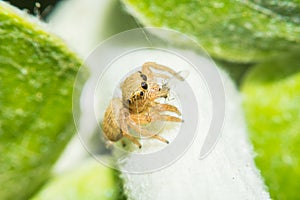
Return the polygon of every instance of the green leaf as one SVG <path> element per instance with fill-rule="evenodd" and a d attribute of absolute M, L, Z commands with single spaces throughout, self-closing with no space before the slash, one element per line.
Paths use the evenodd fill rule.
<path fill-rule="evenodd" d="M 244 106 L 250 132 L 250 136 L 257 153 L 256 162 L 269 188 L 271 195 L 274 199 L 298 199 L 300 195 L 300 181 L 300 145 L 300 75 L 299 53 L 285 58 L 280 58 L 260 64 L 250 70 L 243 84 L 242 91 L 244 95 Z"/>
<path fill-rule="evenodd" d="M 114 35 L 124 31 L 136 28 L 138 28 L 138 25 L 134 18 L 131 15 L 124 11 L 122 3 L 118 0 L 109 0 L 110 4 L 108 9 L 103 17 L 104 18 L 103 23 L 101 29 L 102 29 L 101 34 L 101 39 L 104 40 Z"/>
<path fill-rule="evenodd" d="M 257 6 L 261 7 L 261 8 L 270 10 L 275 14 L 277 14 L 284 18 L 286 20 L 294 22 L 299 24 L 300 22 L 300 1 L 298 0 L 258 0 L 260 1 L 254 0 L 250 0 L 250 2 L 257 4 Z"/>
<path fill-rule="evenodd" d="M 229 62 L 222 60 L 218 60 L 216 59 L 214 60 L 219 68 L 221 68 L 230 76 L 237 86 L 239 86 L 241 81 L 246 73 L 252 66 L 254 64 L 237 63 L 233 62 Z"/>
<path fill-rule="evenodd" d="M 26 13 L 22 12 L 3 2 L 0 2 L 0 97 L 0 186 L 0 199 L 28 199 L 45 181 L 49 177 L 51 166 L 56 160 L 66 144 L 75 131 L 72 116 L 72 95 L 73 85 L 77 71 L 81 65 L 81 61 L 71 52 L 60 39 L 45 31 L 46 27 L 35 19 L 30 18 Z"/>
<path fill-rule="evenodd" d="M 58 176 L 54 178 L 47 184 L 45 186 L 42 191 L 31 200 L 52 200 L 56 199 L 71 200 L 91 200 L 95 199 L 106 200 L 117 200 L 124 199 L 122 192 L 122 183 L 118 176 L 118 173 L 114 170 L 102 165 L 93 159 L 89 159 L 91 160 L 84 161 L 83 164 L 70 171 Z"/>
<path fill-rule="evenodd" d="M 248 62 L 261 61 L 277 55 L 283 52 L 300 49 L 300 19 L 298 10 L 300 6 L 299 0 L 287 1 L 280 1 L 277 6 L 273 1 L 262 1 L 266 7 L 261 6 L 254 1 L 230 0 L 213 0 L 209 1 L 199 0 L 167 0 L 163 1 L 159 0 L 123 0 L 129 12 L 139 20 L 143 24 L 146 26 L 165 27 L 177 30 L 192 37 L 202 45 L 212 56 L 227 60 L 239 62 Z M 291 14 L 283 9 L 289 4 L 289 8 L 293 8 Z"/>

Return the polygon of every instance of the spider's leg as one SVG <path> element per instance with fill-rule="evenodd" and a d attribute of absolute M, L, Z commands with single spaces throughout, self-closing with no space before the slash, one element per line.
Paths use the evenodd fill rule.
<path fill-rule="evenodd" d="M 162 121 L 179 122 L 183 122 L 183 120 L 177 117 L 169 115 L 164 114 L 160 114 L 160 112 L 173 110 L 174 109 L 171 105 L 171 107 L 166 106 L 166 107 L 171 110 L 164 110 L 160 111 L 157 109 L 151 109 L 151 111 L 149 112 L 145 112 L 137 114 L 132 114 L 130 115 L 130 119 L 137 124 L 142 125 L 148 124 L 152 122 L 158 121 Z M 161 104 L 164 105 L 169 105 L 167 104 Z"/>
<path fill-rule="evenodd" d="M 160 114 L 156 115 L 152 117 L 152 121 L 162 121 L 177 122 L 183 122 L 183 120 L 177 117 L 169 115 L 158 115 Z"/>
<path fill-rule="evenodd" d="M 153 68 L 153 69 L 167 72 L 172 75 L 176 77 L 176 78 L 180 80 L 184 80 L 184 78 L 182 77 L 176 72 L 170 68 L 166 66 L 158 64 L 154 62 L 147 62 L 143 64 L 142 68 L 142 72 L 151 76 L 160 77 L 165 79 L 169 79 L 170 77 L 166 75 L 158 73 L 153 73 L 151 69 L 149 68 Z"/>
<path fill-rule="evenodd" d="M 139 147 L 137 148 L 141 148 L 142 146 L 135 137 L 134 137 L 129 134 L 127 133 L 129 132 L 123 132 L 123 136 L 130 140 L 135 144 Z"/>
<path fill-rule="evenodd" d="M 156 112 L 163 112 L 167 111 L 169 112 L 173 112 L 180 116 L 181 114 L 181 113 L 178 109 L 178 108 L 172 105 L 168 104 L 163 104 L 155 102 L 151 103 L 153 104 L 153 108 L 154 108 Z"/>
<path fill-rule="evenodd" d="M 162 137 L 157 134 L 152 133 L 149 131 L 141 127 L 140 125 L 133 122 L 128 122 L 128 124 L 132 129 L 141 134 L 145 136 L 146 136 L 157 139 L 163 142 L 168 144 L 169 142 L 169 141 Z"/>
<path fill-rule="evenodd" d="M 142 147 L 142 146 L 136 138 L 128 133 L 128 127 L 126 117 L 127 115 L 126 110 L 125 112 L 123 108 L 120 113 L 119 119 L 121 131 L 122 135 L 131 141 L 135 144 L 140 148 Z"/>
<path fill-rule="evenodd" d="M 132 114 L 130 115 L 130 119 L 135 123 L 139 125 L 145 125 L 151 123 L 152 120 L 150 114 L 149 116 L 148 112 L 144 112 L 142 113 L 136 114 Z M 130 123 L 129 121 L 128 123 Z"/>
<path fill-rule="evenodd" d="M 153 73 L 151 70 L 150 75 L 151 79 L 154 75 L 155 77 L 156 78 L 160 78 L 165 80 L 169 80 L 171 77 L 165 74 L 157 73 Z"/>

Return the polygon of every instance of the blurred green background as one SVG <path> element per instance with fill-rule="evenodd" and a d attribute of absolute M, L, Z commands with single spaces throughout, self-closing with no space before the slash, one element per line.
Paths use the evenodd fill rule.
<path fill-rule="evenodd" d="M 94 32 L 95 38 L 93 45 L 116 33 L 136 27 L 145 26 L 166 27 L 180 31 L 190 36 L 203 45 L 213 57 L 218 65 L 229 73 L 239 88 L 244 101 L 245 114 L 249 130 L 249 136 L 256 152 L 255 160 L 273 199 L 299 199 L 300 177 L 300 149 L 299 145 L 300 131 L 299 127 L 300 121 L 299 75 L 300 67 L 300 1 L 296 0 L 264 1 L 236 1 L 232 0 L 192 1 L 125 0 L 121 1 L 113 0 L 110 6 L 104 11 L 103 24 Z M 0 25 L 1 35 L 0 62 L 2 67 L 0 74 L 5 77 L 16 75 L 15 71 L 6 72 L 4 68 L 10 69 L 16 63 L 21 66 L 28 64 L 24 69 L 31 71 L 34 65 L 37 69 L 44 69 L 44 76 L 53 75 L 53 83 L 64 83 L 68 91 L 72 90 L 72 84 L 77 68 L 81 65 L 82 60 L 68 51 L 59 39 L 31 26 L 21 19 L 8 21 Z M 78 199 L 91 199 L 98 195 L 103 195 L 103 199 L 121 199 L 125 198 L 122 193 L 122 182 L 115 171 L 104 168 L 97 168 L 95 163 L 87 160 L 87 165 L 78 166 L 79 172 L 75 170 L 52 177 L 49 170 L 69 140 L 75 134 L 75 128 L 71 127 L 67 136 L 63 140 L 63 144 L 53 156 L 46 168 L 27 174 L 23 172 L 33 170 L 29 167 L 21 170 L 19 175 L 14 177 L 14 172 L 18 156 L 4 161 L 14 161 L 2 167 L 2 172 L 10 172 L 0 175 L 3 182 L 18 182 L 18 177 L 29 175 L 23 185 L 29 184 L 31 179 L 39 174 L 49 173 L 37 181 L 36 185 L 32 191 L 28 192 L 26 188 L 17 187 L 17 191 L 13 191 L 15 186 L 6 185 L 11 191 L 2 190 L 3 194 L 13 193 L 20 193 L 16 199 L 25 199 L 37 192 L 46 180 L 50 180 L 34 199 L 53 199 L 62 192 L 70 199 L 74 199 L 72 188 L 76 188 Z M 35 0 L 10 0 L 11 4 L 23 9 L 47 22 L 50 16 L 61 3 L 67 1 L 41 0 L 38 5 Z M 36 73 L 28 83 L 33 80 L 46 84 L 44 88 L 51 88 L 40 74 Z M 90 180 L 95 185 L 99 182 L 99 191 L 90 191 L 90 187 L 81 186 L 81 181 L 88 185 Z M 62 71 L 66 77 L 57 76 L 56 72 L 62 69 L 51 69 L 52 65 L 63 66 L 71 65 Z M 25 51 L 29 57 L 34 57 L 42 62 L 31 61 L 27 63 L 23 62 L 22 55 Z M 4 99 L 5 94 L 10 94 L 8 89 L 2 90 L 0 101 L 2 107 L 9 105 Z M 26 157 L 27 163 L 38 165 L 40 161 L 33 161 Z M 55 97 L 54 90 L 50 92 L 45 91 L 49 98 Z M 83 197 L 79 195 L 88 193 L 96 195 Z M 11 123 L 21 130 L 26 127 Z M 45 139 L 40 144 L 54 143 Z M 8 79 L 1 78 L 0 87 Z M 101 177 L 92 175 L 91 171 L 81 169 L 89 169 Z M 70 105 L 62 100 L 61 106 Z M 8 17 L 2 13 L 2 20 Z M 23 189 L 25 196 L 19 195 Z M 92 19 L 97 23 L 101 19 Z M 8 199 L 13 197 L 2 195 Z M 24 139 L 19 142 L 24 145 Z M 17 50 L 24 50 L 20 54 Z M 49 70 L 43 66 L 50 66 Z M 11 145 L 11 149 L 18 149 Z M 2 137 L 1 142 L 6 142 Z M 12 82 L 13 91 L 15 86 Z M 10 48 L 11 43 L 15 45 Z"/>

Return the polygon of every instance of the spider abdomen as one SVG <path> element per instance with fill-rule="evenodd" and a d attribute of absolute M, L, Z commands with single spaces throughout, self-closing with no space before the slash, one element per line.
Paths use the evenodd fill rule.
<path fill-rule="evenodd" d="M 123 105 L 120 98 L 115 98 L 110 101 L 109 105 L 106 110 L 103 121 L 103 129 L 105 137 L 111 141 L 117 141 L 122 138 L 123 135 L 122 134 L 119 121 L 118 119 L 119 119 L 120 112 L 123 107 Z"/>

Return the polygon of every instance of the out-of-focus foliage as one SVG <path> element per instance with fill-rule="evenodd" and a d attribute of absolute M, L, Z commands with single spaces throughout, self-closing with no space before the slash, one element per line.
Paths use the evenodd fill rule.
<path fill-rule="evenodd" d="M 12 199 L 16 200 L 21 199 L 28 199 L 45 181 L 48 177 L 52 166 L 75 131 L 72 116 L 72 95 L 73 85 L 77 72 L 82 62 L 68 49 L 60 39 L 48 33 L 36 22 L 23 13 L 3 2 L 0 2 L 0 99 L 0 186 L 0 199 Z"/>
<path fill-rule="evenodd" d="M 122 183 L 120 180 L 116 171 L 102 165 L 93 159 L 89 159 L 91 160 L 84 161 L 82 165 L 76 168 L 69 172 L 63 174 L 52 179 L 39 194 L 35 196 L 32 200 L 86 200 L 92 200 L 96 199 L 103 200 L 120 200 L 125 199 L 122 193 Z"/>
<path fill-rule="evenodd" d="M 298 10 L 300 6 L 299 0 L 287 1 L 278 1 L 279 6 L 274 6 L 270 1 L 260 1 L 263 7 L 255 1 L 217 0 L 206 1 L 194 0 L 168 0 L 164 1 L 158 0 L 123 0 L 129 12 L 135 16 L 143 24 L 147 26 L 164 27 L 175 29 L 192 37 L 200 43 L 212 56 L 232 61 L 241 62 L 250 62 L 261 61 L 278 55 L 283 52 L 300 49 L 300 23 Z M 287 16 L 283 15 L 289 13 L 283 10 L 286 6 L 293 11 Z"/>
<path fill-rule="evenodd" d="M 300 53 L 283 58 L 280 58 L 260 64 L 251 69 L 243 83 L 242 90 L 244 97 L 244 106 L 250 132 L 250 137 L 257 153 L 256 162 L 259 167 L 271 194 L 274 199 L 286 200 L 291 199 L 298 199 L 300 195 L 299 189 L 300 185 L 300 115 L 300 66 L 299 59 Z"/>

